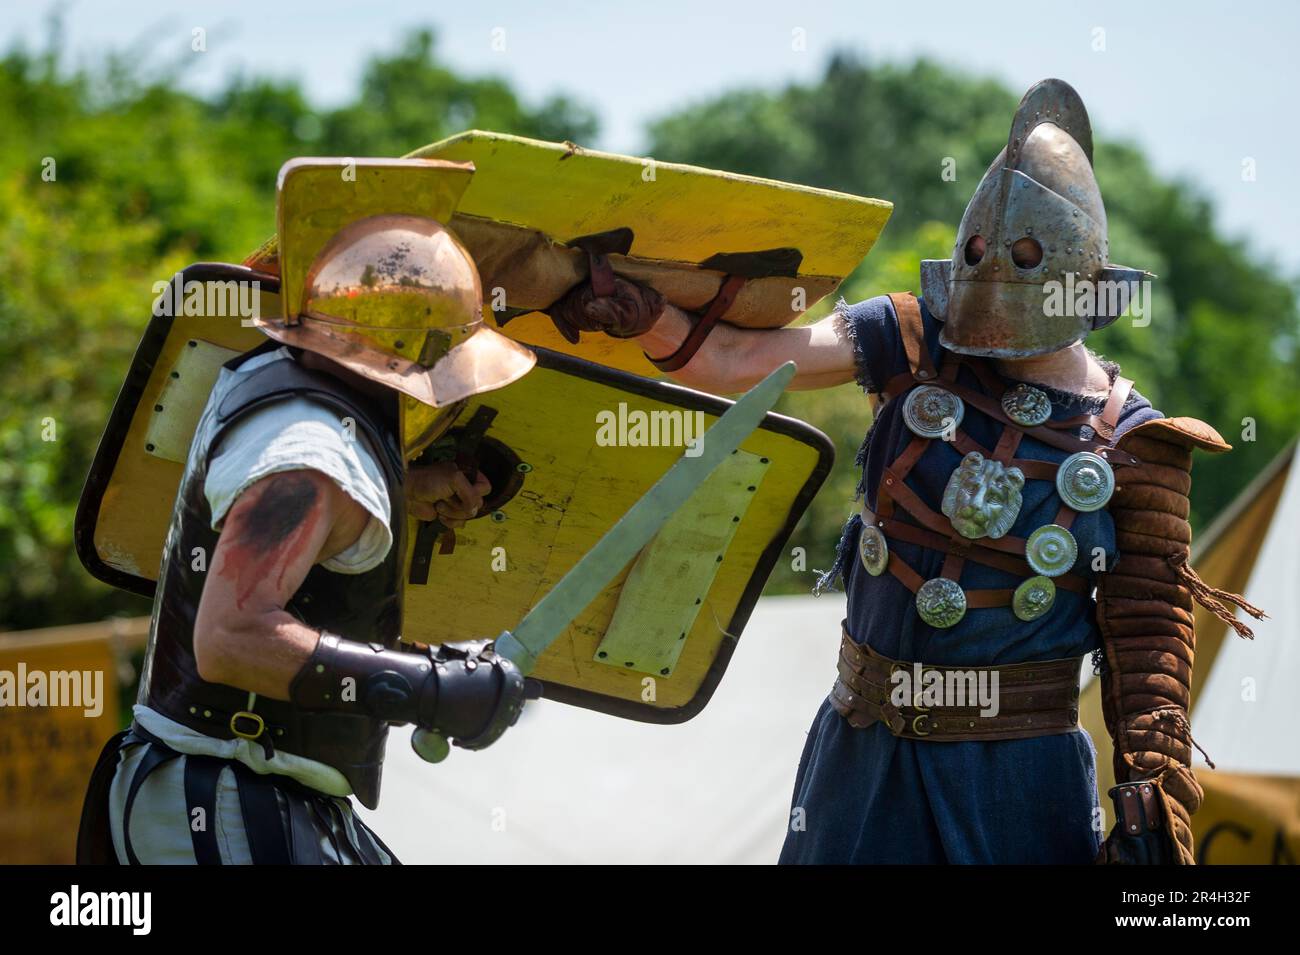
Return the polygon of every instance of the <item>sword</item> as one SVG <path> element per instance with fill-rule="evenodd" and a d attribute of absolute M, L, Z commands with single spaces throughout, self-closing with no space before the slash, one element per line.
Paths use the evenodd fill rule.
<path fill-rule="evenodd" d="M 726 457 L 730 455 L 757 428 L 795 374 L 795 364 L 787 361 L 735 402 L 698 441 L 702 452 L 694 457 L 683 455 L 601 538 L 525 616 L 516 628 L 502 632 L 495 642 L 495 652 L 511 659 L 525 675 L 533 669 L 539 657 L 571 624 L 688 499 Z M 417 730 L 412 741 L 419 753 L 421 739 L 431 734 Z"/>
<path fill-rule="evenodd" d="M 695 457 L 683 455 L 525 616 L 516 628 L 503 632 L 495 642 L 495 650 L 513 661 L 525 674 L 531 671 L 539 657 L 622 570 L 717 467 L 758 426 L 789 383 L 795 372 L 794 362 L 786 362 L 734 403 L 699 440 L 703 451 Z"/>

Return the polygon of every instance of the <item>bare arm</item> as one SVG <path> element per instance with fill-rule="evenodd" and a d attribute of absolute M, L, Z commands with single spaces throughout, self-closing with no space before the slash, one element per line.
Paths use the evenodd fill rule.
<path fill-rule="evenodd" d="M 670 376 L 683 384 L 715 393 L 736 393 L 746 390 L 784 362 L 794 360 L 798 369 L 790 388 L 801 390 L 827 388 L 853 381 L 855 377 L 855 354 L 841 316 L 836 313 L 812 325 L 793 328 L 767 329 L 746 329 L 720 322 L 713 330 L 690 362 Z M 653 358 L 663 358 L 675 352 L 692 327 L 689 319 L 678 307 L 668 304 L 658 322 L 638 340 L 645 352 Z"/>
<path fill-rule="evenodd" d="M 196 619 L 193 647 L 202 679 L 234 686 L 274 699 L 289 700 L 289 685 L 312 654 L 321 635 L 284 609 L 315 563 L 329 559 L 351 546 L 362 534 L 370 518 L 368 512 L 326 476 L 310 469 L 273 473 L 245 490 L 229 511 L 212 558 Z M 423 519 L 441 518 L 448 526 L 459 526 L 478 509 L 488 488 L 485 478 L 471 486 L 453 464 L 413 468 L 407 490 L 412 514 Z"/>
<path fill-rule="evenodd" d="M 246 489 L 230 509 L 211 561 L 195 623 L 194 652 L 200 675 L 204 680 L 232 685 L 275 699 L 288 700 L 290 683 L 314 650 L 320 634 L 283 609 L 315 563 L 343 551 L 360 536 L 369 518 L 365 510 L 319 471 L 300 470 L 274 473 Z"/>

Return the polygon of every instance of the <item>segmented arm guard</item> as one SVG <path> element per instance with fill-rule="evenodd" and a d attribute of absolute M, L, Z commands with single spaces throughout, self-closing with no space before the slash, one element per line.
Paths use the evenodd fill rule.
<path fill-rule="evenodd" d="M 1192 741 L 1188 716 L 1195 643 L 1193 605 L 1197 600 L 1245 636 L 1252 635 L 1225 604 L 1232 601 L 1258 616 L 1259 612 L 1239 597 L 1207 587 L 1187 564 L 1192 534 L 1188 520 L 1193 449 L 1221 452 L 1231 449 L 1212 427 L 1194 418 L 1173 418 L 1147 422 L 1124 435 L 1116 445 L 1139 459 L 1140 464 L 1117 471 L 1117 486 L 1109 507 L 1115 523 L 1120 557 L 1113 570 L 1098 577 L 1097 612 L 1105 659 L 1101 680 L 1104 719 L 1114 745 L 1114 771 L 1118 789 L 1131 782 L 1145 781 L 1155 788 L 1155 813 L 1143 813 L 1153 832 L 1134 831 L 1143 827 L 1117 809 L 1119 821 L 1103 848 L 1098 862 L 1168 861 L 1179 864 L 1194 864 L 1191 818 L 1204 796 L 1191 768 Z M 1150 852 L 1152 839 L 1162 844 Z"/>

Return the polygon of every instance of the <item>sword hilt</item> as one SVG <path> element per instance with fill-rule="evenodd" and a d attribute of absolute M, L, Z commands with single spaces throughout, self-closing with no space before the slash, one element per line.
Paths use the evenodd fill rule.
<path fill-rule="evenodd" d="M 507 630 L 502 632 L 494 642 L 494 648 L 496 653 L 510 660 L 525 674 L 530 673 L 537 661 L 538 657 L 514 637 L 511 631 Z"/>

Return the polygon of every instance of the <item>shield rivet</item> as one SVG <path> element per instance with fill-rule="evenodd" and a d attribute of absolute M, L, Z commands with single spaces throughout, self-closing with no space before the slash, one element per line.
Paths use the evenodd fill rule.
<path fill-rule="evenodd" d="M 1039 574 L 1049 577 L 1056 577 L 1064 574 L 1072 568 L 1078 556 L 1077 543 L 1069 530 L 1057 524 L 1049 524 L 1038 528 L 1031 534 L 1026 543 L 1026 558 L 1031 567 Z"/>
<path fill-rule="evenodd" d="M 917 591 L 915 601 L 918 612 L 923 621 L 935 628 L 947 628 L 956 624 L 964 617 L 967 607 L 965 593 L 957 582 L 949 578 L 937 577 L 926 581 Z"/>
<path fill-rule="evenodd" d="M 940 438 L 950 429 L 956 430 L 964 417 L 964 403 L 959 397 L 938 386 L 926 385 L 915 389 L 908 394 L 903 407 L 903 418 L 908 428 L 922 438 Z"/>
<path fill-rule="evenodd" d="M 1059 468 L 1056 477 L 1056 484 L 1059 495 L 1064 503 L 1079 512 L 1089 512 L 1099 510 L 1107 504 L 1113 494 L 1115 483 L 1113 470 L 1108 462 L 1100 455 L 1087 451 L 1081 451 L 1067 457 Z"/>

